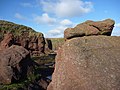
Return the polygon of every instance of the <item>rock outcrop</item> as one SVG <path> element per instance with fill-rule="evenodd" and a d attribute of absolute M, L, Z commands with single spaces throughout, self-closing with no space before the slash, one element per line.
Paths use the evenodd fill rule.
<path fill-rule="evenodd" d="M 99 36 L 98 36 L 87 36 L 83 37 L 80 37 L 71 39 L 66 42 L 58 52 L 56 59 L 55 70 L 52 77 L 52 81 L 49 86 L 47 90 L 119 90 L 120 88 L 120 45 L 120 37 Z"/>
<path fill-rule="evenodd" d="M 9 33 L 8 33 L 4 35 L 4 37 L 3 41 L 0 42 L 0 50 L 3 50 L 11 46 L 14 42 L 14 38 L 13 34 Z"/>
<path fill-rule="evenodd" d="M 105 35 L 110 36 L 113 29 L 115 23 L 114 20 L 108 19 L 105 20 L 96 22 L 92 21 L 89 20 L 83 23 L 77 25 L 76 27 L 72 28 L 67 28 L 64 32 L 64 36 L 66 40 L 69 39 L 76 37 L 88 36 L 95 35 Z"/>
<path fill-rule="evenodd" d="M 45 52 L 45 39 L 43 34 L 39 32 L 37 32 L 31 28 L 23 25 L 16 24 L 11 22 L 0 20 L 0 38 L 1 44 L 0 48 L 3 49 L 15 44 L 16 45 L 22 46 L 28 50 L 29 50 L 31 55 L 34 56 L 39 56 L 40 54 L 44 54 Z M 7 35 L 4 35 L 5 34 Z"/>
<path fill-rule="evenodd" d="M 40 54 L 44 54 L 45 50 L 44 52 L 45 48 L 45 41 L 44 37 L 42 33 L 34 33 L 31 35 L 32 34 L 28 34 L 26 33 L 25 35 L 25 31 L 20 37 L 19 35 L 16 39 L 15 37 L 15 44 L 22 46 L 28 50 L 30 51 L 31 56 L 39 56 Z"/>
<path fill-rule="evenodd" d="M 28 51 L 24 48 L 21 46 L 12 45 L 12 46 L 8 48 L 3 51 L 0 52 L 0 84 L 8 84 L 18 81 L 22 80 L 26 78 L 28 74 L 32 73 L 33 63 L 31 59 L 30 60 L 30 56 L 29 51 Z"/>

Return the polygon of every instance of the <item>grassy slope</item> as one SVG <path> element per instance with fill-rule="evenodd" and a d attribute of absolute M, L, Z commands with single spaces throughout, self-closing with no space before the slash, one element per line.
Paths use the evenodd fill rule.
<path fill-rule="evenodd" d="M 4 33 L 8 32 L 12 32 L 14 36 L 19 36 L 23 33 L 26 32 L 30 35 L 29 36 L 35 35 L 33 34 L 37 35 L 39 34 L 40 35 L 44 35 L 41 33 L 39 33 L 32 29 L 32 28 L 22 25 L 16 24 L 12 22 L 1 20 L 0 21 L 0 38 L 3 38 Z"/>

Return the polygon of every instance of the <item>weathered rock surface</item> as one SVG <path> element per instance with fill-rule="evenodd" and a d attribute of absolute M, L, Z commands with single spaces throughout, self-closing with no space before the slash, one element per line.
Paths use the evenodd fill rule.
<path fill-rule="evenodd" d="M 0 43 L 0 50 L 3 50 L 10 47 L 12 45 L 17 45 L 22 46 L 28 50 L 30 52 L 31 56 L 39 56 L 39 55 L 44 53 L 45 51 L 45 42 L 43 34 L 39 33 L 36 35 L 35 34 L 31 36 L 29 36 L 29 34 L 24 32 L 21 36 L 14 37 L 13 34 L 8 32 L 8 33 L 5 34 L 3 39 Z"/>
<path fill-rule="evenodd" d="M 31 71 L 33 64 L 32 59 L 31 61 L 30 56 L 29 51 L 28 51 L 24 48 L 21 46 L 12 45 L 12 46 L 8 48 L 3 51 L 0 52 L 0 84 L 10 84 L 10 83 L 25 79 L 27 76 L 27 75 L 31 73 Z"/>
<path fill-rule="evenodd" d="M 80 37 L 71 39 L 66 42 L 58 52 L 56 59 L 55 70 L 52 77 L 52 81 L 48 87 L 48 89 L 46 90 L 120 90 L 120 37 L 99 36 L 93 36 L 85 37 L 87 36 L 83 37 Z"/>
<path fill-rule="evenodd" d="M 14 42 L 14 38 L 13 34 L 9 33 L 5 34 L 4 33 L 4 38 L 0 43 L 0 50 L 3 50 L 11 46 Z"/>
<path fill-rule="evenodd" d="M 31 28 L 26 26 L 13 23 L 8 21 L 0 20 L 0 37 L 1 47 L 0 45 L 1 49 L 2 49 L 10 47 L 13 43 L 13 45 L 15 44 L 21 46 L 22 46 L 28 50 L 29 50 L 31 55 L 34 56 L 39 56 L 39 55 L 44 53 L 45 51 L 44 52 L 45 48 L 44 49 L 45 45 L 45 42 L 43 34 L 39 32 L 37 32 Z M 3 35 L 6 34 L 5 36 Z M 14 39 L 13 37 L 14 35 Z M 10 32 L 12 33 L 9 33 Z"/>
<path fill-rule="evenodd" d="M 26 32 L 27 33 L 23 32 L 24 33 L 20 36 L 15 38 L 15 44 L 22 46 L 28 50 L 30 51 L 31 56 L 39 56 L 39 55 L 44 53 L 45 51 L 44 52 L 45 48 L 45 42 L 44 37 L 42 33 L 36 33 L 32 35 L 31 35 Z"/>
<path fill-rule="evenodd" d="M 64 31 L 64 35 L 65 39 L 70 39 L 76 37 L 88 36 L 95 35 L 105 35 L 110 36 L 111 34 L 115 23 L 114 20 L 108 19 L 105 20 L 96 22 L 92 21 L 89 20 L 83 23 L 77 25 L 76 27 L 72 28 L 68 28 Z"/>

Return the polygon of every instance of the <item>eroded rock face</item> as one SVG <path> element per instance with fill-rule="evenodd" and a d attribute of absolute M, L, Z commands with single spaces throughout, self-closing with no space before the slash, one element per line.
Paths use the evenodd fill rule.
<path fill-rule="evenodd" d="M 14 38 L 13 34 L 9 33 L 5 33 L 7 34 L 4 34 L 4 38 L 0 43 L 0 50 L 3 50 L 11 46 L 14 42 Z"/>
<path fill-rule="evenodd" d="M 44 52 L 45 47 L 44 49 L 45 45 L 45 42 L 43 34 L 39 32 L 37 32 L 33 29 L 29 27 L 23 25 L 15 24 L 15 23 L 3 20 L 0 20 L 0 42 L 2 41 L 0 48 L 1 49 L 7 48 L 11 46 L 11 44 L 13 44 L 17 45 L 22 46 L 28 50 L 29 50 L 31 55 L 39 56 L 39 55 L 44 53 L 45 51 Z M 13 36 L 14 34 L 14 39 L 11 34 L 12 32 Z M 4 36 L 4 34 L 5 34 L 7 33 L 7 35 Z M 10 33 L 8 34 L 8 32 L 11 32 L 11 33 Z M 14 40 L 14 41 L 11 40 L 15 39 Z"/>
<path fill-rule="evenodd" d="M 48 87 L 48 89 L 46 90 L 120 90 L 120 43 L 120 37 L 99 36 L 92 36 L 86 37 L 80 37 L 71 39 L 66 42 L 58 52 L 56 59 L 55 70 L 52 77 L 52 81 Z"/>
<path fill-rule="evenodd" d="M 39 55 L 44 53 L 45 51 L 44 52 L 45 48 L 45 40 L 43 34 L 39 34 L 37 37 L 36 35 L 30 36 L 29 40 L 28 49 L 30 52 L 32 56 L 39 56 Z"/>
<path fill-rule="evenodd" d="M 15 43 L 18 45 L 22 46 L 28 50 L 30 51 L 31 56 L 39 56 L 40 54 L 44 54 L 45 50 L 44 52 L 45 48 L 44 50 L 45 46 L 45 42 L 44 37 L 42 33 L 34 34 L 30 36 L 28 33 L 23 32 L 23 35 L 22 35 L 18 37 L 16 37 Z"/>
<path fill-rule="evenodd" d="M 45 42 L 43 34 L 39 33 L 36 35 L 35 34 L 30 36 L 28 32 L 23 32 L 21 36 L 18 36 L 14 37 L 12 33 L 7 33 L 5 34 L 3 39 L 0 44 L 0 50 L 3 50 L 10 47 L 12 45 L 17 45 L 22 46 L 28 50 L 30 52 L 31 56 L 39 56 L 40 54 L 44 54 L 45 50 Z"/>
<path fill-rule="evenodd" d="M 68 28 L 64 31 L 64 35 L 65 39 L 70 39 L 76 37 L 88 36 L 97 35 L 105 35 L 110 36 L 111 34 L 115 23 L 114 20 L 108 19 L 105 20 L 96 22 L 92 21 L 89 20 L 83 23 L 77 25 L 76 27 L 72 28 Z"/>
<path fill-rule="evenodd" d="M 3 51 L 0 52 L 0 84 L 10 84 L 10 83 L 18 81 L 26 78 L 28 74 L 30 74 L 32 71 L 33 63 L 31 59 L 30 60 L 30 56 L 29 51 L 28 51 L 24 48 L 21 46 L 12 45 L 12 46 L 8 48 Z"/>

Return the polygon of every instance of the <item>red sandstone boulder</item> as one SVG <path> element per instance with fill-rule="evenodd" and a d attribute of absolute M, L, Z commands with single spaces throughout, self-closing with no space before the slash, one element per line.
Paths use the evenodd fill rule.
<path fill-rule="evenodd" d="M 115 23 L 114 20 L 108 19 L 105 20 L 96 22 L 92 21 L 89 20 L 83 23 L 77 25 L 76 27 L 72 28 L 68 28 L 64 31 L 64 35 L 65 39 L 70 39 L 76 37 L 88 36 L 95 35 L 105 35 L 110 36 L 111 34 Z"/>
<path fill-rule="evenodd" d="M 16 36 L 14 37 L 12 33 L 8 33 L 4 35 L 4 39 L 0 42 L 0 50 L 3 50 L 11 46 L 12 45 L 17 45 L 22 46 L 28 50 L 32 56 L 39 56 L 40 54 L 44 54 L 45 52 L 45 41 L 44 37 L 42 33 L 37 33 L 30 35 L 31 34 L 27 32 L 23 32 L 20 36 Z"/>
<path fill-rule="evenodd" d="M 30 60 L 30 56 L 29 51 L 28 51 L 24 48 L 21 46 L 12 45 L 12 46 L 8 48 L 3 51 L 0 52 L 0 84 L 10 84 L 10 83 L 22 80 L 26 78 L 28 74 L 29 74 L 33 71 L 31 71 L 33 66 L 33 63 L 31 59 Z"/>
<path fill-rule="evenodd" d="M 99 36 L 92 36 L 86 37 L 80 37 L 71 39 L 66 42 L 58 52 L 56 59 L 55 68 L 55 70 L 52 76 L 52 81 L 48 87 L 48 89 L 46 90 L 120 90 L 120 37 Z"/>
<path fill-rule="evenodd" d="M 14 37 L 14 44 L 21 46 L 22 46 L 27 49 L 30 53 L 30 55 L 35 56 L 39 56 L 40 54 L 44 54 L 45 50 L 45 42 L 44 37 L 42 33 L 35 33 L 34 35 L 34 32 L 31 36 L 28 32 L 24 32 L 20 35 L 22 36 L 18 36 Z"/>
<path fill-rule="evenodd" d="M 29 40 L 28 49 L 31 53 L 32 56 L 39 56 L 40 54 L 44 54 L 45 50 L 44 52 L 45 48 L 45 40 L 43 34 L 39 33 L 41 34 L 35 35 L 33 35 L 29 37 Z"/>
<path fill-rule="evenodd" d="M 46 52 L 45 49 L 46 51 L 45 46 L 45 39 L 43 34 L 39 32 L 37 32 L 33 29 L 30 27 L 26 27 L 28 26 L 21 25 L 11 22 L 3 20 L 0 20 L 0 42 L 2 41 L 1 45 L 0 46 L 0 50 L 8 47 L 12 45 L 10 44 L 14 44 L 17 45 L 22 46 L 28 50 L 29 50 L 31 55 L 34 56 L 38 56 L 45 53 Z M 5 38 L 4 35 L 5 33 L 9 33 L 7 32 L 11 32 L 14 36 L 14 41 L 12 41 L 13 39 L 10 38 L 13 37 L 9 35 L 5 35 Z M 3 41 L 2 40 L 4 39 L 2 38 L 6 39 Z"/>
<path fill-rule="evenodd" d="M 11 46 L 14 42 L 14 38 L 13 34 L 9 33 L 5 33 L 7 34 L 4 34 L 4 38 L 0 43 L 0 50 L 3 50 Z"/>

